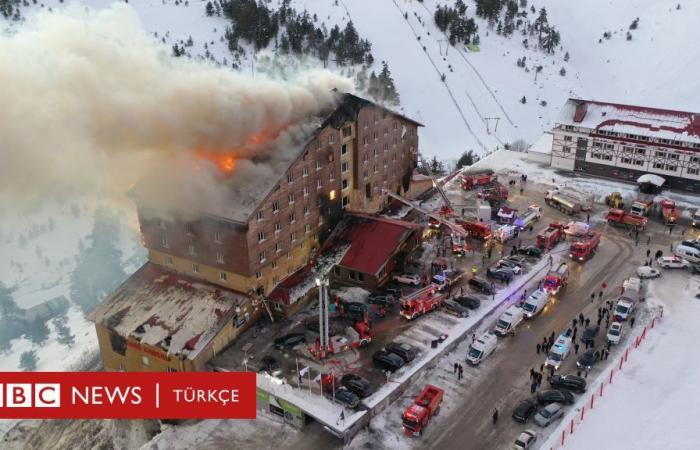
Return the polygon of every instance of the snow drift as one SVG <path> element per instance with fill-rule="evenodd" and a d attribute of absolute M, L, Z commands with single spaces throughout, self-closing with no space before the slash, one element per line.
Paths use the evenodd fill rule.
<path fill-rule="evenodd" d="M 260 160 L 260 151 L 284 152 L 284 146 L 256 145 L 259 136 L 287 139 L 302 132 L 298 128 L 308 124 L 306 119 L 333 105 L 336 95 L 332 90 L 352 91 L 352 83 L 347 79 L 322 70 L 303 72 L 285 80 L 268 77 L 254 78 L 208 64 L 170 56 L 170 49 L 159 45 L 143 31 L 136 15 L 129 5 L 115 4 L 111 8 L 94 12 L 75 7 L 57 12 L 40 12 L 13 33 L 0 36 L 0 102 L 3 106 L 0 110 L 0 201 L 11 199 L 30 200 L 67 192 L 87 191 L 120 194 L 154 167 L 177 178 L 179 169 L 193 165 L 180 163 L 163 170 L 164 162 L 192 155 L 194 148 L 208 152 L 232 152 L 237 158 L 258 159 L 258 163 L 277 156 L 267 155 Z M 243 171 L 252 164 L 237 164 L 237 170 Z M 260 170 L 255 176 L 270 175 L 270 170 Z M 208 170 L 213 164 L 204 164 L 200 169 Z"/>

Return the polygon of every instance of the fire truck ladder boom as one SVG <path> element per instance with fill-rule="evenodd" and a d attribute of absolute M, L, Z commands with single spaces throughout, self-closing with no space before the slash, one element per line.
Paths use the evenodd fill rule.
<path fill-rule="evenodd" d="M 449 228 L 453 232 L 461 236 L 466 237 L 468 234 L 465 229 L 461 226 L 443 218 L 438 214 L 430 212 L 416 205 L 409 200 L 399 195 L 387 190 L 383 190 L 384 193 L 389 196 L 418 211 L 423 214 L 443 224 Z"/>

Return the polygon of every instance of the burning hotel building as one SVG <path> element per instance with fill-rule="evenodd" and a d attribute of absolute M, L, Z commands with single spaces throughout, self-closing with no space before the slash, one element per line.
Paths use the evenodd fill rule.
<path fill-rule="evenodd" d="M 408 191 L 417 157 L 419 123 L 352 94 L 339 94 L 336 104 L 319 119 L 319 125 L 298 139 L 300 143 L 289 157 L 271 161 L 274 176 L 246 179 L 239 160 L 216 161 L 224 169 L 231 169 L 231 195 L 218 204 L 204 203 L 196 215 L 161 214 L 151 208 L 146 194 L 148 177 L 133 188 L 131 194 L 137 205 L 143 242 L 148 251 L 148 261 L 92 313 L 91 318 L 95 323 L 105 370 L 162 371 L 204 370 L 206 362 L 258 319 L 267 305 L 266 299 L 280 283 L 303 271 L 317 255 L 320 247 L 346 211 L 375 213 L 386 204 L 385 190 L 400 193 Z M 278 302 L 270 308 L 276 314 L 292 314 L 300 306 Z"/>

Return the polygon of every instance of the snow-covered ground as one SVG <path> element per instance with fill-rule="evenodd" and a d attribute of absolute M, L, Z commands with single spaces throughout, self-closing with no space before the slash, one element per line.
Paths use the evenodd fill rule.
<path fill-rule="evenodd" d="M 700 300 L 694 297 L 700 286 L 700 282 L 697 278 L 682 271 L 665 271 L 661 278 L 650 283 L 651 304 L 663 305 L 663 319 L 647 336 L 639 348 L 635 349 L 612 384 L 606 388 L 604 397 L 598 400 L 594 409 L 589 411 L 585 419 L 567 439 L 566 448 L 580 450 L 607 448 L 614 442 L 615 449 L 661 449 L 676 450 L 697 448 L 697 422 L 700 417 L 700 386 L 697 382 L 700 377 L 700 362 L 693 355 L 692 348 L 700 337 L 700 329 L 696 326 L 694 318 L 700 317 Z M 542 448 L 549 449 L 560 436 L 554 436 L 549 442 L 543 443 Z"/>

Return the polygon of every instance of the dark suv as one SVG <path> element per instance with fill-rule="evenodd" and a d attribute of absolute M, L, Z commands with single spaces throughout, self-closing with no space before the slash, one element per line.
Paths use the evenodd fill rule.
<path fill-rule="evenodd" d="M 495 279 L 502 282 L 510 282 L 514 276 L 514 273 L 510 270 L 506 268 L 489 268 L 487 271 L 487 277 Z"/>
<path fill-rule="evenodd" d="M 549 379 L 549 383 L 552 388 L 559 389 L 564 389 L 575 392 L 581 394 L 586 391 L 586 382 L 584 378 L 574 375 L 569 374 L 567 375 L 554 375 Z"/>
<path fill-rule="evenodd" d="M 462 296 L 454 298 L 456 302 L 463 306 L 473 310 L 480 308 L 480 299 L 474 296 L 466 295 L 467 296 Z"/>
<path fill-rule="evenodd" d="M 407 363 L 412 361 L 416 357 L 417 353 L 415 347 L 405 343 L 391 342 L 384 347 L 389 352 L 397 355 Z"/>
<path fill-rule="evenodd" d="M 373 393 L 373 391 L 370 382 L 364 378 L 358 375 L 351 373 L 343 375 L 340 381 L 341 385 L 353 392 L 360 397 L 363 398 L 367 397 Z"/>
<path fill-rule="evenodd" d="M 382 306 L 389 307 L 393 306 L 395 302 L 395 298 L 391 295 L 381 294 L 371 294 L 368 299 L 368 303 Z"/>
<path fill-rule="evenodd" d="M 405 365 L 405 361 L 400 357 L 394 353 L 389 352 L 385 350 L 378 350 L 373 356 L 373 362 L 376 367 L 382 370 L 387 370 L 393 372 L 399 369 Z"/>
<path fill-rule="evenodd" d="M 305 334 L 301 333 L 291 333 L 275 339 L 274 343 L 274 347 L 280 350 L 284 350 L 295 346 L 302 342 L 306 342 Z"/>
<path fill-rule="evenodd" d="M 344 314 L 352 316 L 357 316 L 361 317 L 364 316 L 367 310 L 367 306 L 365 304 L 357 302 L 341 302 L 341 304 Z"/>
<path fill-rule="evenodd" d="M 537 395 L 537 400 L 540 405 L 547 405 L 551 403 L 570 404 L 574 404 L 574 395 L 570 392 L 566 390 L 550 389 L 541 391 Z"/>
<path fill-rule="evenodd" d="M 512 416 L 514 420 L 521 423 L 525 423 L 536 413 L 537 409 L 536 403 L 530 400 L 522 400 L 518 404 L 513 411 Z"/>
<path fill-rule="evenodd" d="M 494 293 L 494 289 L 491 283 L 485 279 L 476 277 L 472 277 L 468 282 L 468 285 L 478 291 L 484 294 L 490 295 Z"/>

